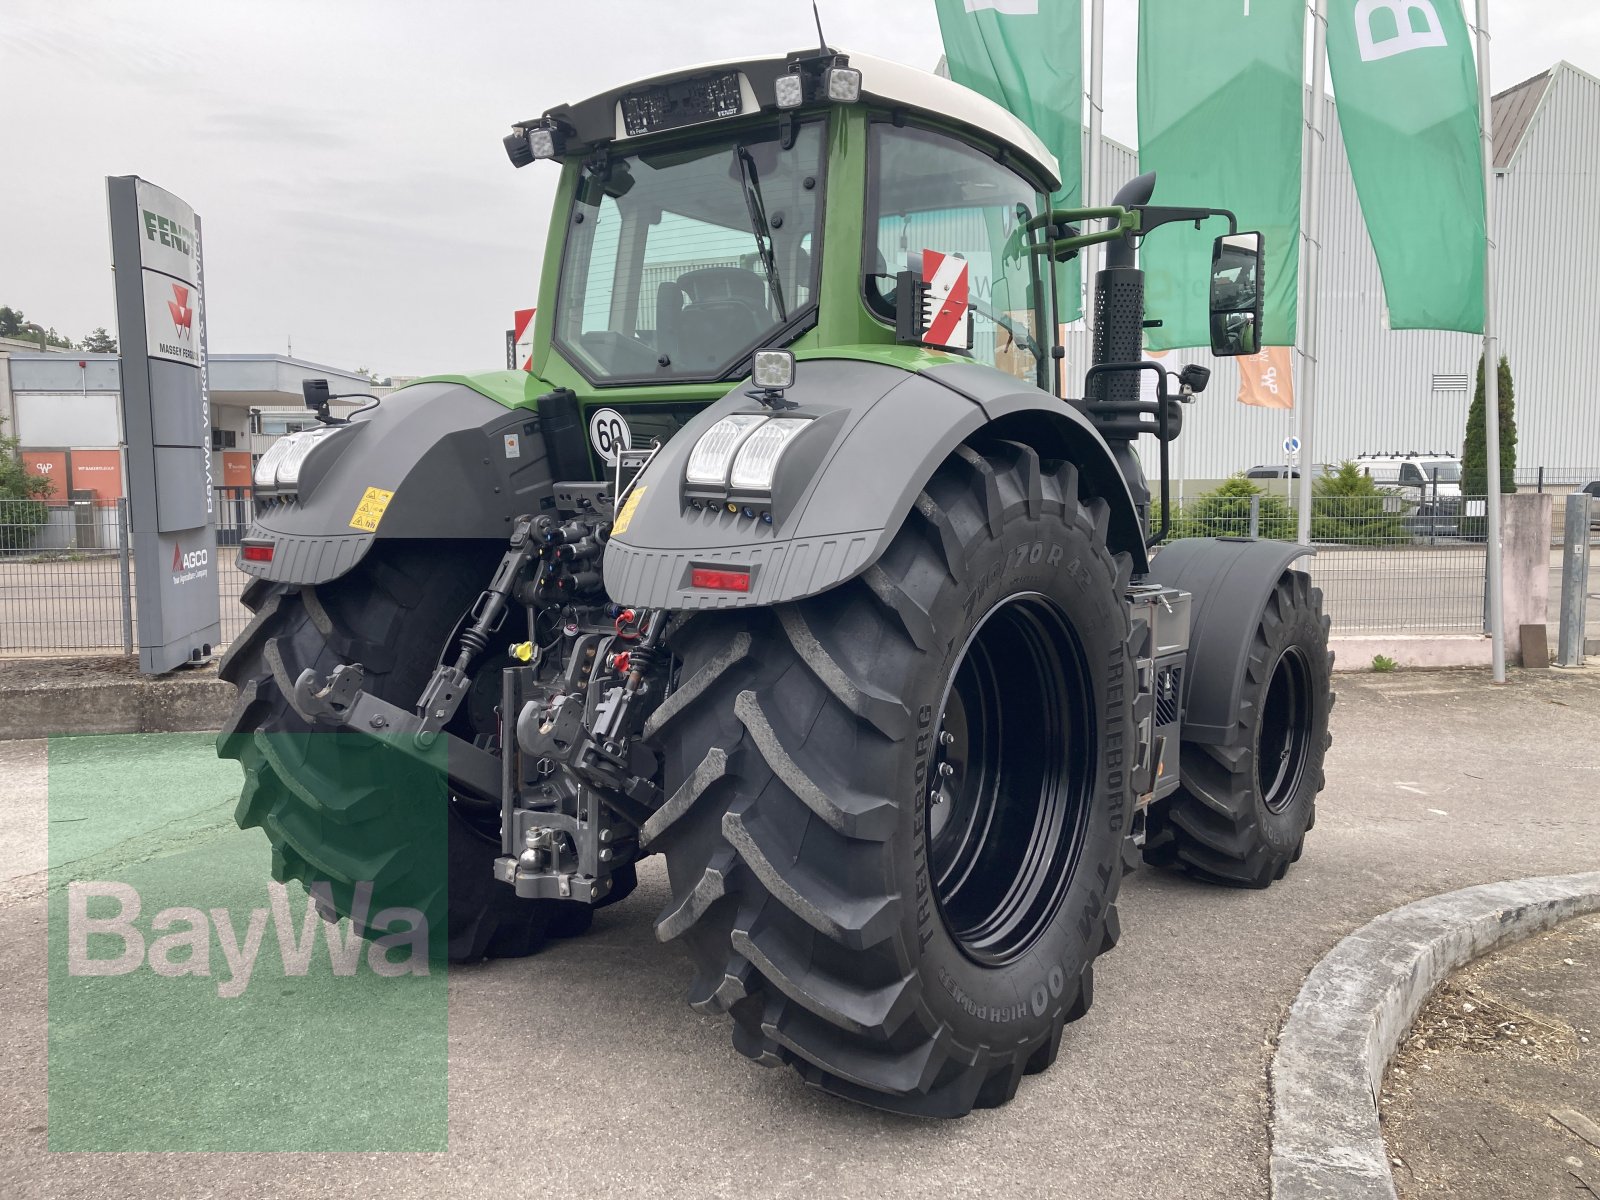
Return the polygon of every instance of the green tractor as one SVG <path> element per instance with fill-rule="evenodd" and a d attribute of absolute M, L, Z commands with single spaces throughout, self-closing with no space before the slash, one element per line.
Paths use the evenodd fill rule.
<path fill-rule="evenodd" d="M 257 467 L 258 518 L 240 548 L 254 620 L 223 661 L 241 696 L 218 745 L 247 772 L 237 820 L 271 839 L 275 877 L 305 882 L 325 915 L 378 937 L 382 903 L 438 904 L 451 961 L 528 954 L 634 891 L 640 861 L 661 854 L 670 896 L 654 927 L 693 959 L 692 1006 L 731 1017 L 736 1048 L 836 1095 L 901 1113 L 948 1117 L 1003 1103 L 1056 1057 L 1064 1027 L 1091 1006 L 1094 959 L 1117 943 L 1120 878 L 1141 859 L 1222 884 L 1264 888 L 1298 859 L 1323 780 L 1332 669 L 1320 594 L 1293 564 L 1303 547 L 1235 538 L 1185 540 L 1151 554 L 1169 529 L 1167 496 L 1153 501 L 1135 448 L 1142 438 L 1163 457 L 1209 372 L 1143 362 L 1139 241 L 1167 222 L 1225 221 L 1211 278 L 1213 350 L 1252 352 L 1261 322 L 1261 239 L 1220 210 L 1153 207 L 1153 176 L 1135 180 L 1105 209 L 1052 210 L 1056 161 L 1024 124 L 977 94 L 931 74 L 826 48 L 663 75 L 549 110 L 504 139 L 513 164 L 560 171 L 528 369 L 420 380 L 347 420 L 307 389 L 325 423 L 279 442 Z M 1084 400 L 1064 399 L 1057 265 L 1103 242 Z"/>

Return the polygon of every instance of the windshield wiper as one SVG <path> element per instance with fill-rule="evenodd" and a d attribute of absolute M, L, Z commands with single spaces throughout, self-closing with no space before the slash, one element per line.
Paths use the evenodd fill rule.
<path fill-rule="evenodd" d="M 747 148 L 741 145 L 736 148 L 741 174 L 744 184 L 744 195 L 758 251 L 777 310 L 779 322 L 786 322 L 788 317 L 772 245 L 772 237 L 760 189 L 757 167 Z"/>

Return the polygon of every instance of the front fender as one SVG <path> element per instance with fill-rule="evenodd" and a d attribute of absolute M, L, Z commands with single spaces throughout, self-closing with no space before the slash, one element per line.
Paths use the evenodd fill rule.
<path fill-rule="evenodd" d="M 1192 593 L 1190 651 L 1183 682 L 1182 737 L 1188 741 L 1230 746 L 1238 737 L 1240 699 L 1251 643 L 1266 604 L 1283 573 L 1300 557 L 1315 554 L 1314 548 L 1294 543 L 1227 537 L 1183 539 L 1166 545 L 1154 556 L 1148 580 Z"/>
<path fill-rule="evenodd" d="M 888 363 L 839 358 L 805 360 L 787 397 L 796 407 L 778 415 L 816 418 L 782 457 L 769 506 L 771 525 L 723 507 L 694 508 L 684 482 L 688 457 L 701 434 L 729 413 L 766 410 L 742 387 L 705 409 L 665 446 L 638 483 L 639 499 L 614 532 L 604 556 L 607 590 L 620 604 L 676 609 L 754 607 L 788 602 L 825 591 L 865 571 L 887 549 L 928 479 L 961 443 L 983 430 L 1033 443 L 1044 457 L 1070 457 L 1112 509 L 1113 550 L 1128 550 L 1142 571 L 1145 555 L 1134 504 L 1103 440 L 1073 408 L 992 369 L 965 364 L 912 371 Z M 689 586 L 692 567 L 719 565 L 749 568 L 749 592 L 710 591 Z"/>
<path fill-rule="evenodd" d="M 241 571 L 273 581 L 318 584 L 344 575 L 361 560 L 377 538 L 491 539 L 504 542 L 516 514 L 540 510 L 541 500 L 550 496 L 551 477 L 535 413 L 507 407 L 458 382 L 422 383 L 397 391 L 311 451 L 303 466 L 299 494 L 261 507 L 248 537 L 273 543 L 271 562 L 239 561 Z"/>

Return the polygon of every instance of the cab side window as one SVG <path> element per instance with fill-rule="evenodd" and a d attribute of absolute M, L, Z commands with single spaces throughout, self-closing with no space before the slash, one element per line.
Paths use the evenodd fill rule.
<path fill-rule="evenodd" d="M 870 126 L 868 205 L 864 253 L 865 299 L 870 312 L 885 322 L 894 322 L 899 301 L 896 276 L 907 269 L 920 273 L 924 250 L 955 255 L 967 261 L 974 322 L 973 359 L 1044 387 L 1050 326 L 1048 283 L 1040 283 L 1041 260 L 1029 253 L 1028 220 L 1045 209 L 1047 201 L 1032 185 L 986 153 L 942 133 L 881 122 Z"/>

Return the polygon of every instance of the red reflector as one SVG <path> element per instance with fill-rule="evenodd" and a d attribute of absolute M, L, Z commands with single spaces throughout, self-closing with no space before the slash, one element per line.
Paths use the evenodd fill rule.
<path fill-rule="evenodd" d="M 726 570 L 703 568 L 691 568 L 691 587 L 703 589 L 721 590 L 748 593 L 750 586 L 750 575 L 748 571 Z"/>
<path fill-rule="evenodd" d="M 261 562 L 266 563 L 273 561 L 274 548 L 272 544 L 258 545 L 243 545 L 241 555 L 245 561 Z"/>

